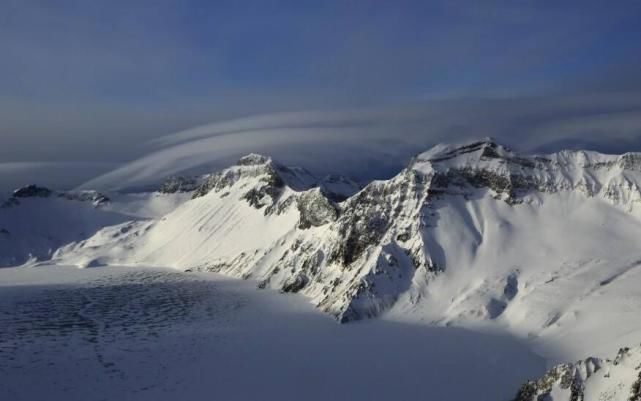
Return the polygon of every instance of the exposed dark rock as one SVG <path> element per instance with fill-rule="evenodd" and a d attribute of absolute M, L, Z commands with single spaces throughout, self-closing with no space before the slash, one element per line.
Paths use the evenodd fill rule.
<path fill-rule="evenodd" d="M 507 277 L 506 282 L 504 289 L 504 296 L 507 300 L 511 300 L 515 298 L 518 293 L 518 273 L 512 273 Z"/>
<path fill-rule="evenodd" d="M 521 197 L 531 190 L 547 191 L 546 186 L 535 177 L 516 173 L 509 173 L 502 174 L 491 170 L 480 168 L 465 167 L 449 169 L 445 172 L 439 172 L 435 173 L 431 180 L 430 191 L 432 196 L 436 196 L 449 193 L 450 188 L 456 188 L 463 189 L 469 186 L 480 189 L 485 188 L 489 189 L 500 195 L 504 195 L 504 200 L 510 204 L 516 204 L 521 202 Z"/>
<path fill-rule="evenodd" d="M 620 157 L 620 163 L 621 168 L 634 171 L 641 171 L 641 154 L 635 153 L 626 153 Z"/>
<path fill-rule="evenodd" d="M 199 186 L 199 180 L 194 177 L 187 177 L 175 176 L 173 177 L 169 177 L 161 186 L 157 192 L 168 194 L 190 192 L 196 190 Z"/>
<path fill-rule="evenodd" d="M 492 142 L 487 142 L 483 148 L 481 155 L 482 158 L 497 158 L 498 160 L 502 156 L 498 153 L 497 149 L 498 145 L 496 143 Z"/>
<path fill-rule="evenodd" d="M 0 228 L 0 234 L 3 235 L 9 236 L 10 234 L 11 233 L 7 230 L 3 228 Z"/>
<path fill-rule="evenodd" d="M 397 233 L 396 239 L 397 241 L 404 242 L 408 241 L 411 237 L 411 227 L 406 227 L 403 231 L 398 234 Z"/>
<path fill-rule="evenodd" d="M 240 159 L 236 166 L 204 177 L 202 183 L 195 191 L 192 198 L 202 197 L 212 191 L 219 192 L 234 185 L 240 178 L 257 177 L 261 176 L 261 186 L 248 191 L 243 197 L 246 200 L 254 207 L 261 208 L 267 204 L 260 201 L 266 193 L 275 200 L 285 184 L 285 182 L 280 174 L 289 174 L 287 168 L 279 166 L 272 162 L 270 158 L 261 155 L 251 154 Z"/>
<path fill-rule="evenodd" d="M 42 198 L 49 197 L 53 192 L 47 188 L 38 186 L 33 184 L 18 189 L 13 192 L 13 197 L 18 198 L 40 197 Z"/>
<path fill-rule="evenodd" d="M 193 199 L 207 195 L 210 191 L 214 190 L 217 192 L 223 189 L 231 186 L 235 182 L 237 178 L 232 172 L 228 171 L 226 172 L 220 172 L 205 176 L 201 184 L 194 192 L 191 199 Z"/>
<path fill-rule="evenodd" d="M 300 273 L 296 275 L 289 278 L 284 284 L 282 288 L 282 292 L 291 293 L 295 293 L 299 291 L 307 285 L 309 279 L 304 274 Z"/>
<path fill-rule="evenodd" d="M 528 381 L 520 387 L 513 401 L 537 401 L 538 397 L 534 398 L 537 394 L 538 389 L 537 382 L 533 381 Z"/>
<path fill-rule="evenodd" d="M 273 204 L 268 206 L 265 210 L 265 214 L 268 215 L 275 214 L 279 215 L 285 212 L 296 202 L 297 198 L 295 195 L 289 195 L 285 200 L 279 199 L 279 201 Z"/>
<path fill-rule="evenodd" d="M 632 384 L 630 392 L 629 401 L 641 401 L 641 370 L 638 375 L 637 380 Z"/>
<path fill-rule="evenodd" d="M 535 162 L 529 158 L 520 157 L 515 155 L 509 148 L 503 145 L 498 144 L 493 140 L 489 138 L 483 140 L 451 149 L 427 160 L 432 163 L 437 163 L 453 159 L 460 156 L 471 153 L 479 152 L 479 160 L 497 159 L 499 162 L 527 168 L 532 168 L 536 166 Z M 421 161 L 427 161 L 425 160 L 418 160 Z"/>
<path fill-rule="evenodd" d="M 348 222 L 341 225 L 339 233 L 342 239 L 338 244 L 338 247 L 330 259 L 339 259 L 343 266 L 348 266 L 358 259 L 367 248 L 378 243 L 385 232 L 389 224 L 389 220 L 382 214 L 377 214 L 373 213 L 363 215 L 355 214 L 349 217 Z"/>
<path fill-rule="evenodd" d="M 496 151 L 498 146 L 492 139 L 486 139 L 481 141 L 476 142 L 466 145 L 460 146 L 450 151 L 446 152 L 438 157 L 430 159 L 431 162 L 439 162 L 451 159 L 467 153 L 472 153 L 480 150 L 487 151 L 488 157 L 499 157 Z"/>
<path fill-rule="evenodd" d="M 102 193 L 95 191 L 80 191 L 78 192 L 61 192 L 57 193 L 57 196 L 64 199 L 85 202 L 92 202 L 94 206 L 99 206 L 110 202 L 110 198 Z"/>
<path fill-rule="evenodd" d="M 269 285 L 269 280 L 263 280 L 259 282 L 258 281 L 257 288 L 259 289 L 263 289 L 267 288 L 268 283 Z"/>
<path fill-rule="evenodd" d="M 429 260 L 426 266 L 426 270 L 431 273 L 441 273 L 445 271 L 445 267 L 440 265 L 433 262 L 429 262 Z"/>
<path fill-rule="evenodd" d="M 8 199 L 2 205 L 2 207 L 10 207 L 20 205 L 19 199 L 30 198 L 47 198 L 55 194 L 57 197 L 65 199 L 86 202 L 92 202 L 95 207 L 111 201 L 107 196 L 96 191 L 77 191 L 55 192 L 43 187 L 39 187 L 35 185 L 29 185 L 14 191 L 13 196 Z"/>
<path fill-rule="evenodd" d="M 302 271 L 307 272 L 311 275 L 315 275 L 319 272 L 319 268 L 325 257 L 325 254 L 320 250 L 318 250 L 308 257 L 304 258 L 302 265 L 301 264 Z"/>
<path fill-rule="evenodd" d="M 260 165 L 268 163 L 271 159 L 269 157 L 253 153 L 242 157 L 237 161 L 236 165 L 241 166 L 253 166 Z"/>
<path fill-rule="evenodd" d="M 338 211 L 334 204 L 327 199 L 319 190 L 312 190 L 302 194 L 299 198 L 297 204 L 300 215 L 300 220 L 298 226 L 301 229 L 306 229 L 315 226 L 320 226 L 335 221 L 338 216 Z"/>
<path fill-rule="evenodd" d="M 344 266 L 348 266 L 358 259 L 366 249 L 377 244 L 403 210 L 403 206 L 407 200 L 420 197 L 428 178 L 417 172 L 407 168 L 397 179 L 387 182 L 370 184 L 357 194 L 349 199 L 341 205 L 341 214 L 337 222 L 339 238 L 335 247 L 329 257 L 329 261 L 337 261 Z"/>
<path fill-rule="evenodd" d="M 563 364 L 555 366 L 539 379 L 534 381 L 529 381 L 520 387 L 513 401 L 538 401 L 547 400 L 554 386 L 558 385 L 561 389 L 570 390 L 569 401 L 583 401 L 584 397 L 584 383 L 578 370 L 584 370 L 587 374 L 588 379 L 594 373 L 601 369 L 601 361 L 595 358 L 587 358 L 586 360 L 578 362 L 575 364 Z"/>
<path fill-rule="evenodd" d="M 284 186 L 284 183 L 280 177 L 276 174 L 270 174 L 261 180 L 262 186 L 251 188 L 248 192 L 243 195 L 242 199 L 246 200 L 251 206 L 257 209 L 260 209 L 265 206 L 274 204 L 281 192 Z M 267 214 L 273 210 L 269 209 L 264 213 Z"/>

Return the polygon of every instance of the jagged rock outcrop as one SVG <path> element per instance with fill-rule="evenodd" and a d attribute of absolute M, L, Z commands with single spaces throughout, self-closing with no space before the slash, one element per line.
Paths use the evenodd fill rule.
<path fill-rule="evenodd" d="M 85 190 L 83 191 L 71 191 L 57 192 L 56 195 L 61 198 L 77 201 L 84 202 L 90 202 L 97 207 L 108 203 L 111 201 L 109 197 L 102 193 L 96 191 L 90 190 Z"/>
<path fill-rule="evenodd" d="M 236 165 L 220 172 L 205 176 L 201 185 L 194 193 L 193 198 L 205 196 L 211 191 L 220 192 L 229 188 L 242 179 L 258 178 L 261 186 L 252 188 L 245 195 L 245 199 L 257 209 L 268 204 L 260 200 L 267 195 L 273 198 L 277 196 L 286 183 L 297 189 L 309 189 L 314 185 L 313 177 L 307 177 L 305 171 L 299 176 L 296 171 L 274 162 L 268 157 L 256 154 L 251 154 L 241 158 Z"/>
<path fill-rule="evenodd" d="M 17 189 L 13 192 L 13 198 L 20 198 L 39 197 L 44 198 L 48 197 L 53 193 L 50 189 L 32 184 L 21 188 Z"/>
<path fill-rule="evenodd" d="M 641 347 L 632 348 L 621 348 L 614 360 L 594 358 L 590 358 L 574 363 L 563 364 L 555 366 L 538 379 L 529 381 L 521 386 L 513 401 L 600 401 L 604 400 L 637 401 L 641 396 Z"/>
<path fill-rule="evenodd" d="M 273 188 L 280 188 L 286 185 L 296 191 L 303 191 L 313 188 L 318 187 L 325 197 L 334 202 L 341 202 L 358 191 L 362 188 L 354 181 L 345 176 L 337 175 L 329 175 L 320 180 L 304 168 L 296 167 L 288 167 L 274 161 L 269 157 L 256 154 L 251 154 L 240 158 L 236 165 L 217 173 L 204 176 L 201 184 L 196 190 L 193 196 L 195 198 L 201 197 L 213 190 L 219 192 L 233 185 L 241 179 L 261 176 L 263 181 L 270 188 L 264 188 L 265 192 L 272 191 Z"/>
<path fill-rule="evenodd" d="M 336 220 L 338 216 L 338 211 L 337 206 L 333 203 L 318 189 L 313 189 L 302 194 L 298 197 L 297 206 L 300 216 L 300 221 L 297 228 L 304 229 L 325 225 Z"/>
<path fill-rule="evenodd" d="M 476 188 L 486 188 L 492 191 L 495 196 L 509 203 L 519 203 L 531 192 L 548 193 L 577 190 L 590 197 L 598 196 L 617 204 L 623 204 L 630 211 L 637 210 L 641 204 L 638 176 L 641 171 L 641 154 L 631 153 L 615 156 L 606 155 L 588 151 L 565 151 L 543 156 L 522 156 L 490 139 L 486 139 L 468 145 L 456 146 L 440 145 L 418 156 L 413 162 L 414 167 L 421 171 L 434 174 L 433 186 L 435 190 L 470 186 Z"/>
<path fill-rule="evenodd" d="M 196 190 L 200 185 L 200 179 L 197 177 L 190 177 L 174 176 L 168 178 L 160 187 L 158 190 L 159 193 L 167 194 L 180 193 L 191 192 Z"/>

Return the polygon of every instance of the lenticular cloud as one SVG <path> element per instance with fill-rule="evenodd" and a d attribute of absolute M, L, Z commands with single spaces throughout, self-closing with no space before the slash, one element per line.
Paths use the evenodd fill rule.
<path fill-rule="evenodd" d="M 156 139 L 148 144 L 149 154 L 88 182 L 81 187 L 120 190 L 154 185 L 172 175 L 204 173 L 225 167 L 242 155 L 254 152 L 267 154 L 286 164 L 303 166 L 319 174 L 342 173 L 363 181 L 392 176 L 414 155 L 440 142 L 449 142 L 489 136 L 525 151 L 539 150 L 556 151 L 565 148 L 585 148 L 615 153 L 641 147 L 638 133 L 641 128 L 641 96 L 616 95 L 554 98 L 487 99 L 434 101 L 386 108 L 337 111 L 304 111 L 258 115 L 218 122 L 182 131 Z"/>

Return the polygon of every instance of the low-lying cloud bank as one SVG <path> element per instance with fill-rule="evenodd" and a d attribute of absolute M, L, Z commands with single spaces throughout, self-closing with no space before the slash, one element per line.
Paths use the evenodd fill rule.
<path fill-rule="evenodd" d="M 286 164 L 304 166 L 319 174 L 344 173 L 363 181 L 388 177 L 397 172 L 409 158 L 439 142 L 453 142 L 487 136 L 520 150 L 534 152 L 547 152 L 570 148 L 582 148 L 611 153 L 641 151 L 641 92 L 557 97 L 538 97 L 450 100 L 433 101 L 384 108 L 342 111 L 308 111 L 266 114 L 209 124 L 159 138 L 149 143 L 150 154 L 87 182 L 81 187 L 114 190 L 124 190 L 154 185 L 168 176 L 207 172 L 233 163 L 239 156 L 252 152 L 265 153 Z"/>

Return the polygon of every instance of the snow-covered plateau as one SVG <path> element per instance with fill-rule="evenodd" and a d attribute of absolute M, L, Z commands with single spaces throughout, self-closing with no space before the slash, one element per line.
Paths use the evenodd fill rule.
<path fill-rule="evenodd" d="M 62 266 L 41 266 L 32 268 L 0 269 L 0 400 L 49 400 L 81 401 L 104 400 L 202 400 L 241 401 L 264 400 L 309 401 L 398 400 L 428 399 L 447 400 L 508 400 L 525 379 L 544 371 L 544 361 L 517 339 L 501 333 L 479 333 L 459 328 L 434 327 L 378 319 L 340 325 L 296 294 L 284 296 L 272 290 L 256 291 L 255 282 L 229 279 L 213 273 L 183 273 L 170 269 L 139 267 L 111 267 L 103 269 L 80 269 Z"/>
<path fill-rule="evenodd" d="M 31 361 L 21 342 L 42 346 L 41 328 L 16 323 L 38 311 L 54 333 L 67 327 L 59 342 L 84 341 L 118 353 L 121 366 L 133 367 L 137 354 L 113 348 L 129 342 L 119 330 L 147 331 L 156 324 L 176 342 L 189 330 L 208 351 L 192 350 L 197 362 L 180 362 L 155 376 L 169 378 L 149 394 L 170 389 L 169 376 L 195 391 L 193 375 L 214 382 L 224 376 L 241 388 L 240 380 L 260 380 L 267 399 L 339 399 L 395 399 L 468 400 L 640 400 L 641 337 L 641 154 L 606 155 L 589 151 L 566 151 L 545 155 L 523 155 L 487 139 L 458 145 L 438 145 L 416 157 L 392 179 L 371 182 L 363 187 L 343 175 L 320 178 L 305 169 L 284 166 L 268 157 L 254 154 L 241 158 L 236 165 L 201 177 L 171 177 L 154 193 L 57 192 L 35 186 L 24 187 L 5 199 L 0 210 L 0 265 L 21 267 L 0 269 L 0 298 L 7 306 L 2 319 L 10 319 L 0 345 L 9 350 L 0 368 L 11 371 L 12 384 L 53 368 Z M 217 364 L 207 347 L 222 347 L 218 336 L 206 335 L 209 323 L 226 332 L 237 317 L 250 315 L 263 323 L 258 330 L 242 325 L 254 335 L 271 324 L 297 327 L 297 336 L 284 328 L 269 333 L 275 355 L 262 351 L 230 353 Z M 248 279 L 260 288 L 304 296 L 264 295 L 289 308 L 301 308 L 302 298 L 345 325 L 327 325 L 329 321 L 310 311 L 283 315 L 281 307 L 268 311 L 236 312 L 234 300 L 216 297 L 217 286 L 232 286 L 219 275 Z M 327 368 L 333 371 L 324 386 L 298 378 L 288 385 L 265 377 L 294 374 L 309 365 L 308 373 L 323 383 Z M 149 358 L 162 348 L 181 349 L 139 332 L 131 341 L 142 341 Z M 106 399 L 113 398 L 119 389 L 133 390 L 132 371 L 116 385 L 108 385 Z M 283 364 L 283 368 L 259 374 L 254 366 L 244 378 L 236 362 L 263 366 Z M 295 319 L 318 319 L 318 337 Z M 256 399 L 243 389 L 215 399 Z M 234 337 L 233 347 L 256 346 L 245 334 Z M 61 285 L 58 277 L 83 277 L 81 284 Z M 244 283 L 241 297 L 257 298 L 272 291 L 249 292 Z M 148 302 L 128 290 L 162 294 Z M 72 393 L 80 381 L 64 386 L 61 380 L 50 389 L 69 387 Z M 152 272 L 173 267 L 156 282 Z M 96 324 L 83 320 L 93 313 L 101 316 Z M 395 392 L 375 390 L 385 381 Z M 417 373 L 428 383 L 422 388 L 416 383 Z M 148 313 L 145 319 L 120 317 Z M 343 361 L 334 369 L 326 360 Z M 176 313 L 174 302 L 187 308 Z M 444 371 L 457 379 L 443 380 Z M 14 399 L 21 392 L 10 386 Z"/>

